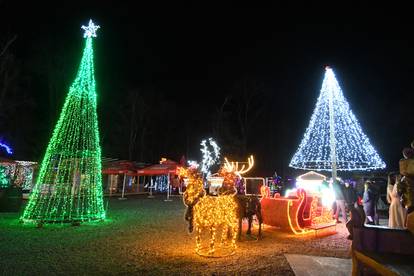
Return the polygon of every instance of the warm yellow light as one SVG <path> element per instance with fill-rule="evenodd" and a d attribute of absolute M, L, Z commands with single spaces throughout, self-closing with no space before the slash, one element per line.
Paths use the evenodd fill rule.
<path fill-rule="evenodd" d="M 248 159 L 248 166 L 246 169 L 244 164 L 240 169 L 238 168 L 239 164 L 239 162 L 229 162 L 227 158 L 225 158 L 225 162 L 224 167 L 228 172 L 233 172 L 239 176 L 240 176 L 251 170 L 254 164 L 254 158 L 252 154 Z"/>
<path fill-rule="evenodd" d="M 233 254 L 236 248 L 236 240 L 239 227 L 238 204 L 235 195 L 227 195 L 211 196 L 205 195 L 202 178 L 198 171 L 190 169 L 180 170 L 180 175 L 188 177 L 188 184 L 183 196 L 184 204 L 190 208 L 193 215 L 192 220 L 196 234 L 196 251 L 199 255 L 211 257 L 218 257 Z M 207 245 L 203 245 L 202 236 L 206 230 L 210 235 L 210 239 Z M 220 241 L 217 247 L 216 241 Z M 216 235 L 221 234 L 220 237 Z"/>
<path fill-rule="evenodd" d="M 225 255 L 232 254 L 237 247 L 236 242 L 239 225 L 238 210 L 238 205 L 235 196 L 231 195 L 226 195 L 222 196 L 205 196 L 199 199 L 199 202 L 194 207 L 194 223 L 196 234 L 196 252 L 201 255 L 212 256 L 216 256 L 216 241 L 220 241 L 220 247 L 221 255 Z M 201 236 L 204 230 L 209 231 L 210 233 L 210 242 L 207 250 L 206 246 L 202 246 Z M 220 230 L 221 236 L 217 236 Z M 224 249 L 228 249 L 228 252 L 225 252 Z"/>

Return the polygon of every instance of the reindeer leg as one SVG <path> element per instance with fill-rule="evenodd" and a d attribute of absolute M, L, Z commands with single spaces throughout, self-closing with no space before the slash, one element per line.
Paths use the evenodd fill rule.
<path fill-rule="evenodd" d="M 198 253 L 200 251 L 201 247 L 201 228 L 197 228 L 196 231 L 196 252 Z"/>
<path fill-rule="evenodd" d="M 248 235 L 252 234 L 251 233 L 251 228 L 253 220 L 253 216 L 251 215 L 249 215 L 248 218 L 248 229 L 246 233 Z"/>
<path fill-rule="evenodd" d="M 258 235 L 258 239 L 261 239 L 262 237 L 261 231 L 262 223 L 260 219 L 259 222 L 259 228 Z"/>
<path fill-rule="evenodd" d="M 239 218 L 238 224 L 237 237 L 240 242 L 241 240 L 242 230 L 242 226 L 243 218 L 241 218 L 243 217 Z"/>
<path fill-rule="evenodd" d="M 225 224 L 222 228 L 221 243 L 222 247 L 224 245 L 228 238 L 229 232 L 228 226 L 226 225 Z"/>
<path fill-rule="evenodd" d="M 258 220 L 259 224 L 259 232 L 258 236 L 260 240 L 262 237 L 261 229 L 262 227 L 263 220 L 261 212 L 261 204 L 259 201 L 257 207 L 257 212 L 256 216 Z"/>
<path fill-rule="evenodd" d="M 231 244 L 234 251 L 237 247 L 236 242 L 239 231 L 240 232 L 237 226 L 235 227 L 233 227 L 231 228 L 233 233 L 232 236 L 232 242 Z M 238 224 L 233 224 L 236 225 Z"/>
<path fill-rule="evenodd" d="M 210 244 L 209 255 L 213 255 L 215 250 L 215 245 L 214 247 L 215 240 L 216 230 L 215 226 L 212 226 L 210 229 Z"/>

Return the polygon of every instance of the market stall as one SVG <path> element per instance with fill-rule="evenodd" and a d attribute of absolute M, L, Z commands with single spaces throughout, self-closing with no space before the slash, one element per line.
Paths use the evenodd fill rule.
<path fill-rule="evenodd" d="M 159 164 L 150 165 L 150 166 L 137 170 L 138 185 L 142 185 L 145 190 L 146 188 L 152 197 L 152 192 L 167 192 L 167 200 L 169 200 L 170 192 L 171 194 L 172 183 L 176 183 L 178 179 L 178 171 L 180 167 L 180 164 L 174 161 L 164 158 L 162 158 Z"/>
<path fill-rule="evenodd" d="M 117 196 L 121 195 L 122 199 L 126 195 L 139 194 L 144 192 L 142 188 L 140 189 L 137 179 L 137 175 L 136 171 L 138 166 L 135 162 L 124 160 L 118 160 L 110 162 L 104 163 L 102 173 L 104 177 L 104 194 L 111 196 Z"/>

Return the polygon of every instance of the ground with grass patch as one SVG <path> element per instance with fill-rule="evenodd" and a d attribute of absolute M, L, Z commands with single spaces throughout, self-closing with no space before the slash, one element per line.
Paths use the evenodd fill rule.
<path fill-rule="evenodd" d="M 207 258 L 198 256 L 194 251 L 195 242 L 194 235 L 188 233 L 184 216 L 185 208 L 180 197 L 173 197 L 173 202 L 163 202 L 164 196 L 158 196 L 154 199 L 149 199 L 144 196 L 135 196 L 123 201 L 105 198 L 108 219 L 100 223 L 84 223 L 79 226 L 55 225 L 45 225 L 42 229 L 29 224 L 25 225 L 19 223 L 19 213 L 0 213 L 0 275 L 93 274 L 125 274 L 129 273 L 151 275 L 200 274 L 235 274 L 248 275 L 252 274 L 285 275 L 294 275 L 284 255 L 286 253 L 349 258 L 350 241 L 346 240 L 347 232 L 344 224 L 337 225 L 338 234 L 317 238 L 313 235 L 299 236 L 287 234 L 270 227 L 264 226 L 263 239 L 258 241 L 245 238 L 245 228 L 242 241 L 237 243 L 238 249 L 233 256 L 222 258 Z"/>

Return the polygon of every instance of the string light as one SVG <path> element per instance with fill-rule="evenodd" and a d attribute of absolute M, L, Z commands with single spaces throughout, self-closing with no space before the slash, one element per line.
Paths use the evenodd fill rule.
<path fill-rule="evenodd" d="M 211 174 L 210 171 L 210 167 L 218 162 L 220 158 L 220 148 L 217 144 L 212 138 L 208 138 L 208 140 L 204 139 L 204 140 L 201 141 L 200 145 L 202 146 L 201 151 L 203 155 L 203 157 L 201 167 L 201 171 L 206 174 L 207 174 L 207 176 Z M 212 147 L 213 151 L 210 151 L 207 144 L 207 140 L 208 144 Z"/>
<path fill-rule="evenodd" d="M 218 257 L 230 255 L 234 253 L 237 247 L 236 242 L 239 227 L 238 208 L 238 204 L 234 195 L 207 196 L 203 186 L 203 182 L 201 174 L 194 168 L 185 169 L 181 168 L 179 174 L 182 176 L 187 177 L 188 181 L 187 187 L 183 197 L 184 204 L 190 209 L 193 215 L 192 220 L 196 234 L 196 253 L 203 256 L 214 257 Z M 203 231 L 207 231 L 211 234 L 208 244 L 203 244 L 202 237 Z M 216 243 L 218 239 L 220 242 L 218 247 Z M 220 237 L 217 236 L 218 233 L 222 233 Z"/>
<path fill-rule="evenodd" d="M 189 167 L 193 167 L 193 168 L 197 169 L 199 166 L 198 162 L 193 160 L 188 160 L 187 163 Z"/>
<path fill-rule="evenodd" d="M 0 188 L 8 188 L 9 186 L 9 180 L 7 176 L 6 168 L 2 166 L 0 166 Z"/>
<path fill-rule="evenodd" d="M 97 37 L 96 32 L 100 27 L 100 26 L 94 24 L 92 20 L 90 19 L 88 26 L 86 26 L 82 25 L 81 29 L 85 30 L 84 34 L 84 38 Z"/>
<path fill-rule="evenodd" d="M 101 149 L 99 143 L 99 136 L 97 114 L 96 92 L 94 74 L 92 37 L 96 37 L 96 27 L 91 20 L 88 27 L 82 26 L 85 31 L 86 40 L 82 58 L 76 78 L 70 88 L 58 121 L 56 125 L 42 162 L 37 180 L 21 219 L 25 221 L 48 222 L 68 222 L 98 220 L 106 218 L 103 206 L 103 197 L 101 173 Z"/>
<path fill-rule="evenodd" d="M 225 158 L 225 163 L 223 167 L 219 171 L 219 175 L 224 178 L 222 186 L 219 190 L 219 193 L 224 194 L 237 194 L 236 184 L 239 179 L 243 177 L 241 176 L 246 173 L 252 169 L 254 164 L 254 158 L 252 154 L 248 159 L 248 167 L 246 168 L 244 164 L 239 169 L 239 162 L 235 162 L 233 161 L 229 162 L 227 158 Z"/>
<path fill-rule="evenodd" d="M 341 170 L 345 171 L 383 169 L 386 166 L 370 142 L 368 138 L 363 132 L 358 121 L 351 110 L 346 100 L 331 68 L 327 67 L 320 94 L 318 99 L 308 127 L 297 151 L 294 155 L 289 166 L 294 168 L 303 169 L 310 169 L 320 171 Z"/>
<path fill-rule="evenodd" d="M 12 148 L 8 145 L 4 143 L 0 142 L 0 147 L 3 147 L 9 155 L 13 154 L 13 152 Z"/>

